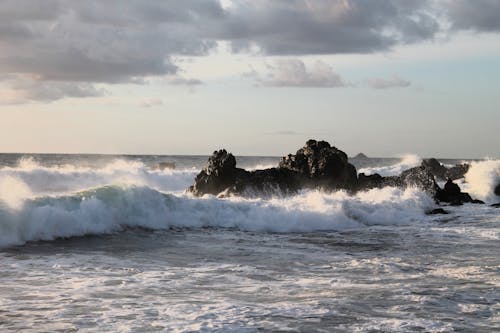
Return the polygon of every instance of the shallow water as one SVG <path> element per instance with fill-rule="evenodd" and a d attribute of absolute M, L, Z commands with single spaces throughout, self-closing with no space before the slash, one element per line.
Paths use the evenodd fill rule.
<path fill-rule="evenodd" d="M 71 170 L 73 178 L 112 183 L 126 174 L 136 186 L 144 186 L 143 181 L 150 182 L 145 189 L 126 186 L 109 195 L 88 195 L 88 200 L 113 207 L 101 211 L 91 206 L 104 229 L 91 229 L 82 214 L 82 194 L 72 194 L 77 182 L 69 183 L 64 172 L 36 165 L 22 170 L 14 164 L 15 170 L 0 169 L 0 178 L 8 176 L 20 181 L 31 179 L 35 185 L 25 182 L 30 194 L 21 198 L 19 208 L 6 206 L 0 221 L 2 236 L 13 236 L 11 223 L 25 223 L 15 234 L 24 236 L 18 245 L 5 245 L 0 251 L 0 331 L 53 332 L 83 331 L 88 332 L 149 332 L 154 331 L 257 332 L 261 331 L 344 332 L 491 332 L 500 330 L 500 210 L 483 205 L 466 205 L 462 207 L 446 207 L 452 214 L 441 216 L 427 216 L 423 213 L 430 203 L 421 193 L 386 189 L 353 197 L 342 194 L 304 193 L 293 198 L 276 198 L 269 201 L 257 200 L 196 199 L 182 194 L 180 190 L 185 174 L 157 173 L 139 165 L 120 166 L 107 173 L 92 165 L 92 171 Z M 40 180 L 43 169 L 65 189 L 52 191 L 49 197 Z M 67 236 L 79 235 L 84 226 L 92 235 L 44 241 L 32 240 L 56 238 L 62 226 Z M 38 215 L 55 206 L 67 215 Z M 116 213 L 130 206 L 134 208 L 125 215 Z M 155 214 L 142 214 L 155 209 Z"/>

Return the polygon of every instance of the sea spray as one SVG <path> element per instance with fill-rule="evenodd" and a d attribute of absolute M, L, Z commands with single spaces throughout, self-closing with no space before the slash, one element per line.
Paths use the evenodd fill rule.
<path fill-rule="evenodd" d="M 414 189 L 403 190 L 394 188 L 375 189 L 352 196 L 342 192 L 326 193 L 315 191 L 305 191 L 295 196 L 286 198 L 258 199 L 247 199 L 236 197 L 221 199 L 210 196 L 195 198 L 188 195 L 166 194 L 147 187 L 129 186 L 105 186 L 69 195 L 55 196 L 45 196 L 26 200 L 18 211 L 0 208 L 0 245 L 5 246 L 39 240 L 51 240 L 56 238 L 111 233 L 129 227 L 139 227 L 153 229 L 168 229 L 173 227 L 190 228 L 212 227 L 219 228 L 233 228 L 244 231 L 288 233 L 294 232 L 335 231 L 353 229 L 373 225 L 396 225 L 414 223 L 425 220 L 424 211 L 432 206 L 432 201 L 427 195 Z"/>
<path fill-rule="evenodd" d="M 421 161 L 422 161 L 420 157 L 416 155 L 412 154 L 408 154 L 401 157 L 401 161 L 396 164 L 387 166 L 381 166 L 367 167 L 359 169 L 357 173 L 364 173 L 367 175 L 371 175 L 377 173 L 383 176 L 395 176 L 400 174 L 404 171 L 417 166 L 420 165 Z"/>

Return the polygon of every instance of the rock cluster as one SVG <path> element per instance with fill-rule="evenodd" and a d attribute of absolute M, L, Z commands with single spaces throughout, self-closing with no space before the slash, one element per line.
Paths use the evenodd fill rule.
<path fill-rule="evenodd" d="M 330 191 L 342 189 L 351 192 L 388 186 L 403 187 L 417 187 L 429 193 L 436 201 L 457 205 L 470 202 L 475 203 L 483 203 L 472 199 L 469 194 L 460 191 L 460 187 L 452 181 L 463 177 L 469 167 L 465 165 L 458 165 L 448 169 L 435 159 L 424 160 L 421 165 L 404 171 L 398 176 L 384 177 L 378 174 L 366 175 L 362 173 L 358 175 L 354 166 L 349 163 L 347 155 L 342 151 L 324 141 L 308 140 L 305 145 L 294 154 L 290 154 L 282 158 L 278 167 L 261 170 L 249 171 L 236 167 L 236 160 L 234 156 L 223 149 L 214 152 L 208 160 L 206 167 L 196 176 L 194 185 L 190 187 L 189 191 L 198 196 L 206 194 L 219 195 L 242 195 L 246 196 L 279 194 L 283 195 L 292 194 L 304 188 L 312 188 Z M 438 185 L 436 180 L 449 179 L 442 190 Z M 494 190 L 500 192 L 500 185 Z"/>

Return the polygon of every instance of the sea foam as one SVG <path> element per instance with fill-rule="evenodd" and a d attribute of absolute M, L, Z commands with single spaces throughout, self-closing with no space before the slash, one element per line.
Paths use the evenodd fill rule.
<path fill-rule="evenodd" d="M 376 189 L 350 196 L 344 192 L 326 193 L 315 191 L 306 191 L 290 198 L 257 199 L 231 198 L 221 199 L 211 196 L 196 198 L 186 194 L 178 195 L 163 193 L 144 186 L 105 186 L 69 195 L 40 197 L 25 200 L 21 208 L 12 209 L 5 205 L 0 205 L 0 246 L 6 246 L 39 240 L 51 240 L 56 238 L 116 232 L 128 227 L 139 227 L 153 229 L 219 227 L 258 232 L 302 232 L 347 230 L 374 225 L 397 225 L 421 221 L 425 218 L 424 211 L 433 204 L 431 199 L 423 193 L 413 189 L 404 190 L 393 188 Z"/>

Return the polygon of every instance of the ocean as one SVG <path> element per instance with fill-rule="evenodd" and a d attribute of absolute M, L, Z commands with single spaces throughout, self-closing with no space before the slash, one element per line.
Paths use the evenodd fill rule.
<path fill-rule="evenodd" d="M 464 180 L 458 182 L 462 189 L 488 204 L 447 207 L 448 215 L 425 215 L 426 211 L 435 207 L 433 199 L 417 189 L 381 188 L 358 193 L 305 191 L 291 197 L 253 198 L 194 197 L 185 192 L 207 160 L 207 156 L 56 155 L 0 154 L 0 332 L 388 332 L 500 332 L 500 209 L 488 206 L 500 200 L 492 191 L 500 181 L 500 160 L 469 161 L 472 165 Z M 351 159 L 360 172 L 393 175 L 421 163 L 419 156 L 410 155 L 400 158 Z M 258 169 L 278 165 L 278 157 L 237 157 L 239 167 Z M 157 169 L 158 162 L 175 162 L 176 169 Z M 462 160 L 440 160 L 445 164 L 454 164 Z"/>

